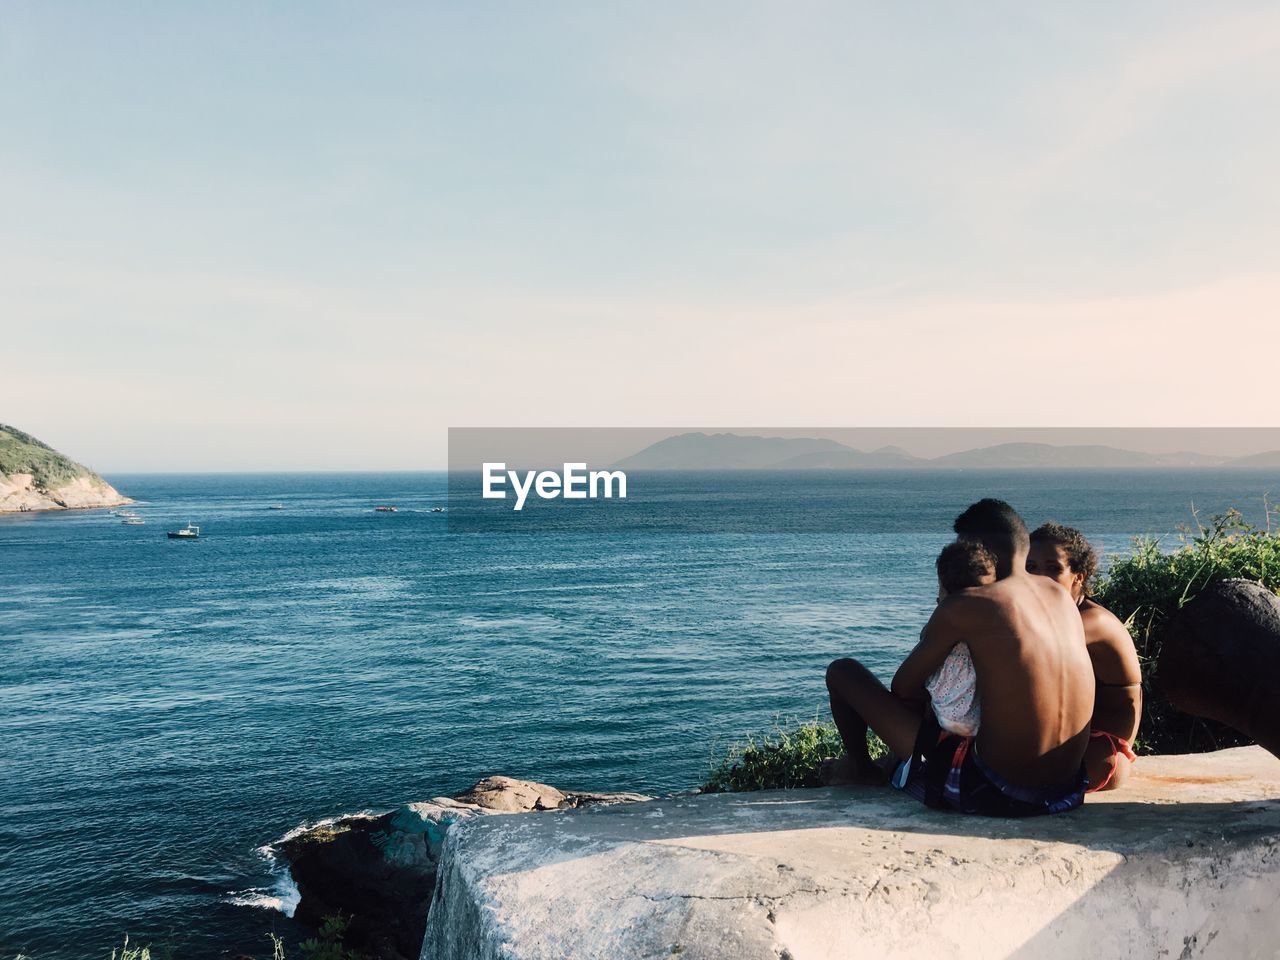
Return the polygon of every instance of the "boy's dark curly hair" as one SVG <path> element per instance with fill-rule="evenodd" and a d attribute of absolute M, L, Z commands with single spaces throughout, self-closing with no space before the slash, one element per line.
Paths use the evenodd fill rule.
<path fill-rule="evenodd" d="M 1090 593 L 1099 567 L 1099 556 L 1095 549 L 1078 529 L 1066 526 L 1049 520 L 1030 534 L 1031 543 L 1049 543 L 1062 547 L 1071 571 L 1084 575 L 1084 587 L 1086 595 Z"/>
<path fill-rule="evenodd" d="M 1012 506 L 1005 501 L 993 498 L 985 498 L 971 505 L 954 520 L 953 530 L 962 539 L 975 539 L 981 541 L 986 548 L 999 559 L 1007 561 L 1020 551 L 1027 549 L 1029 544 L 1026 524 Z"/>
<path fill-rule="evenodd" d="M 978 586 L 995 578 L 996 560 L 993 554 L 978 540 L 957 540 L 944 547 L 937 558 L 936 568 L 940 584 L 948 594 L 967 588 Z"/>

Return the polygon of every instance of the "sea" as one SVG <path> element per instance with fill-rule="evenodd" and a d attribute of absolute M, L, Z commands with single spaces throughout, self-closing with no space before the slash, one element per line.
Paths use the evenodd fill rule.
<path fill-rule="evenodd" d="M 1234 506 L 1263 523 L 1265 495 L 1280 491 L 1280 474 L 1189 470 L 1102 472 L 820 472 L 652 475 L 624 525 L 504 533 L 450 531 L 447 475 L 442 473 L 110 475 L 145 524 L 126 525 L 108 510 L 0 516 L 0 959 L 107 958 L 126 936 L 163 958 L 270 956 L 269 932 L 293 944 L 306 933 L 289 917 L 297 896 L 272 846 L 293 831 L 335 816 L 458 792 L 485 775 L 506 774 L 569 788 L 667 793 L 695 788 L 727 746 L 781 723 L 825 717 L 824 669 L 832 658 L 856 654 L 887 680 L 935 605 L 933 561 L 957 512 L 983 495 L 1007 498 L 1034 525 L 1050 518 L 1079 527 L 1111 558 L 1124 555 L 1138 535 L 1177 549 L 1182 527 Z M 164 534 L 192 522 L 202 529 L 197 542 L 170 541 Z M 708 513 L 758 518 L 729 527 L 705 524 Z"/>

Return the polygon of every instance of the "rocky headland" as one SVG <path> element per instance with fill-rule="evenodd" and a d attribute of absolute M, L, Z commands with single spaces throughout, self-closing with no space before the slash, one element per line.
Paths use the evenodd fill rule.
<path fill-rule="evenodd" d="M 0 513 L 110 507 L 131 503 L 131 499 L 122 495 L 99 475 L 83 465 L 71 460 L 38 439 L 13 427 L 0 424 Z"/>

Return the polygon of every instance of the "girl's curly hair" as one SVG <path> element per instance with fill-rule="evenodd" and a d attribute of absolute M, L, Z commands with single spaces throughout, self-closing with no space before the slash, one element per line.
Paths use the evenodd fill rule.
<path fill-rule="evenodd" d="M 1053 521 L 1048 521 L 1029 534 L 1031 543 L 1045 542 L 1055 544 L 1063 549 L 1072 572 L 1082 574 L 1084 578 L 1083 584 L 1086 595 L 1090 593 L 1099 568 L 1099 554 L 1078 529 L 1066 526 Z"/>

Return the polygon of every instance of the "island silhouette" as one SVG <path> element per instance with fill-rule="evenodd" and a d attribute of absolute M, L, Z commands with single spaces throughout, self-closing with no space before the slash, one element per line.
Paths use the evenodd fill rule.
<path fill-rule="evenodd" d="M 934 469 L 1016 470 L 1021 469 L 1156 469 L 1161 468 L 1280 469 L 1280 450 L 1235 457 L 1214 456 L 1186 451 L 1155 454 L 1102 445 L 1060 445 L 1032 442 L 1008 442 L 932 457 L 919 457 L 898 446 L 887 446 L 866 452 L 831 439 L 812 437 L 776 437 L 722 433 L 689 432 L 670 436 L 612 464 L 615 468 L 637 470 L 677 470 Z"/>

